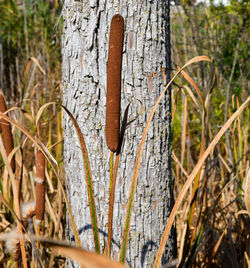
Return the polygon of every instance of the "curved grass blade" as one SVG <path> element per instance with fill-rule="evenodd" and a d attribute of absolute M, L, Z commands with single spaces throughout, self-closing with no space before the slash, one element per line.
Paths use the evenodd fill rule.
<path fill-rule="evenodd" d="M 84 250 L 80 248 L 75 248 L 75 247 L 58 244 L 57 245 L 54 241 L 49 243 L 47 242 L 46 244 L 55 249 L 61 254 L 74 260 L 85 267 L 92 268 L 123 268 L 128 266 L 126 266 L 121 264 L 110 260 L 108 257 L 102 256 L 98 254 Z"/>
<path fill-rule="evenodd" d="M 43 112 L 47 107 L 51 105 L 55 105 L 55 102 L 50 102 L 48 103 L 47 103 L 41 106 L 37 113 L 36 118 L 36 127 L 38 124 L 40 119 Z"/>
<path fill-rule="evenodd" d="M 81 131 L 79 126 L 77 122 L 71 113 L 65 106 L 61 105 L 60 105 L 66 112 L 69 116 L 76 130 L 80 145 L 84 164 L 84 168 L 86 177 L 86 181 L 88 193 L 89 205 L 91 218 L 93 234 L 94 237 L 95 249 L 97 253 L 100 253 L 100 247 L 99 236 L 97 220 L 96 209 L 95 201 L 94 196 L 94 192 L 92 178 L 89 160 L 86 145 Z"/>
<path fill-rule="evenodd" d="M 200 90 L 199 88 L 192 78 L 183 70 L 181 70 L 181 73 L 186 80 L 193 86 L 197 93 L 200 99 L 203 109 L 205 109 L 205 106 L 201 91 Z M 178 70 L 180 70 L 179 66 L 178 68 L 177 66 Z"/>
<path fill-rule="evenodd" d="M 133 173 L 132 181 L 130 189 L 129 199 L 128 200 L 123 231 L 121 247 L 120 252 L 120 256 L 119 258 L 121 263 L 125 262 L 127 246 L 128 242 L 129 233 L 131 217 L 135 194 L 137 182 L 138 175 L 140 166 L 142 153 L 144 145 L 149 128 L 151 122 L 153 118 L 155 112 L 164 94 L 174 80 L 184 68 L 188 66 L 193 63 L 201 61 L 212 61 L 206 56 L 199 56 L 194 58 L 189 61 L 179 70 L 177 72 L 174 76 L 165 87 L 158 98 L 149 116 L 149 118 L 145 127 L 139 147 L 137 154 L 136 160 Z"/>
<path fill-rule="evenodd" d="M 69 244 L 63 241 L 58 241 L 42 237 L 38 237 L 33 235 L 25 235 L 22 237 L 26 240 L 36 242 L 34 241 L 38 241 L 45 245 L 43 246 L 49 247 L 53 249 L 58 252 L 58 253 L 74 260 L 85 267 L 92 268 L 128 268 L 128 266 L 122 265 L 121 264 L 111 260 L 108 258 L 104 256 L 85 250 L 80 247 L 76 247 Z M 10 234 L 6 233 L 4 234 L 0 234 L 0 239 L 1 241 L 5 241 L 9 239 L 10 238 Z M 16 239 L 20 238 L 20 235 L 16 234 L 11 234 L 11 238 L 16 238 Z"/>
<path fill-rule="evenodd" d="M 237 110 L 228 120 L 217 134 L 208 147 L 198 162 L 187 180 L 182 189 L 177 199 L 169 217 L 168 221 L 163 234 L 160 245 L 158 250 L 153 268 L 158 268 L 160 264 L 161 260 L 165 247 L 174 219 L 179 208 L 187 191 L 191 185 L 195 177 L 199 171 L 208 156 L 214 148 L 223 135 L 230 126 L 235 119 L 241 114 L 246 107 L 249 101 L 250 101 L 250 97 L 248 97 L 248 98 Z"/>
<path fill-rule="evenodd" d="M 185 85 L 184 87 L 188 93 L 194 103 L 198 108 L 199 106 L 199 105 L 197 101 L 195 96 L 194 95 L 192 91 L 189 87 Z"/>
<path fill-rule="evenodd" d="M 15 106 L 10 108 L 5 112 L 4 113 L 4 114 L 8 114 L 9 112 L 17 110 L 18 111 L 22 112 L 22 113 L 27 119 L 31 121 L 31 123 L 34 123 L 35 122 L 34 119 L 31 114 L 30 114 L 25 110 L 19 107 Z"/>
<path fill-rule="evenodd" d="M 21 91 L 22 95 L 22 99 L 23 99 L 25 95 L 25 91 L 28 79 L 28 74 L 30 70 L 31 63 L 33 60 L 33 62 L 39 69 L 43 74 L 44 75 L 46 75 L 46 73 L 39 63 L 39 62 L 36 58 L 32 57 L 30 57 L 27 61 L 24 74 L 24 80 L 23 85 Z"/>

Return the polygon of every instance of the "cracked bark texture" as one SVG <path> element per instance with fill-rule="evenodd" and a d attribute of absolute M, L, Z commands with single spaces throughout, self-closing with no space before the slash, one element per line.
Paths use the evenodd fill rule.
<path fill-rule="evenodd" d="M 83 133 L 87 147 L 92 171 L 101 245 L 103 249 L 105 238 L 107 241 L 109 182 L 109 160 L 110 154 L 105 141 L 106 74 L 110 23 L 113 15 L 118 12 L 125 18 L 125 33 L 124 37 L 121 106 L 121 120 L 126 107 L 130 102 L 129 120 L 137 119 L 127 127 L 119 167 L 116 186 L 113 227 L 112 258 L 118 259 L 125 213 L 135 159 L 141 136 L 152 108 L 170 75 L 170 60 L 169 1 L 163 0 L 140 1 L 136 0 L 120 0 L 118 8 L 118 0 L 85 0 L 79 1 L 65 0 L 63 11 L 64 22 L 63 41 L 63 102 L 75 117 Z M 127 255 L 127 263 L 132 267 L 152 267 L 162 233 L 173 205 L 173 198 L 170 163 L 171 149 L 171 136 L 170 132 L 171 106 L 169 89 L 158 108 L 150 127 L 143 153 L 131 223 L 129 245 Z M 83 163 L 76 133 L 69 117 L 65 115 L 64 122 L 65 135 L 64 154 L 67 192 L 84 248 L 94 251 L 93 237 L 92 233 Z M 167 243 L 165 255 L 162 262 L 166 263 L 176 257 L 176 243 L 173 231 Z M 67 234 L 70 241 L 74 241 L 72 229 L 68 220 Z M 68 260 L 67 267 L 78 267 L 78 265 Z"/>

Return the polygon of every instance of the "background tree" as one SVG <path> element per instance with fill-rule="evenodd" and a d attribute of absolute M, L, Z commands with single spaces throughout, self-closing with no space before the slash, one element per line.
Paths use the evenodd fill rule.
<path fill-rule="evenodd" d="M 125 18 L 125 30 L 123 54 L 122 89 L 121 111 L 122 115 L 130 102 L 128 122 L 135 119 L 127 128 L 118 173 L 114 210 L 112 253 L 113 258 L 118 258 L 125 212 L 135 158 L 142 132 L 145 126 L 148 115 L 157 97 L 170 77 L 170 42 L 169 19 L 169 1 L 164 0 L 152 1 L 137 1 L 133 0 L 125 1 L 72 1 L 66 0 L 63 9 L 64 22 L 63 41 L 63 102 L 74 115 L 84 135 L 89 155 L 94 184 L 100 238 L 102 246 L 107 238 L 109 183 L 109 152 L 105 140 L 106 76 L 110 21 L 113 15 L 118 12 Z M 170 148 L 171 136 L 170 126 L 171 112 L 170 92 L 169 90 L 155 116 L 149 132 L 142 160 L 132 218 L 130 230 L 130 238 L 127 256 L 127 262 L 133 267 L 151 267 L 158 247 L 160 238 L 173 204 L 173 196 L 170 163 L 171 152 Z M 93 250 L 93 239 L 83 167 L 79 143 L 73 125 L 66 115 L 64 119 L 65 139 L 64 148 L 66 179 L 66 185 L 73 212 L 84 247 Z M 172 234 L 166 247 L 166 252 L 163 263 L 175 257 L 176 253 L 176 246 L 174 234 Z M 69 224 L 67 230 L 70 241 L 75 239 Z"/>

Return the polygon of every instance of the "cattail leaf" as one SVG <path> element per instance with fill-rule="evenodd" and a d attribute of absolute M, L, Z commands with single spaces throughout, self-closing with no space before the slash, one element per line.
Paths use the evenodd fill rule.
<path fill-rule="evenodd" d="M 92 177 L 89 160 L 86 146 L 83 135 L 77 122 L 71 113 L 65 106 L 61 105 L 60 105 L 65 111 L 69 116 L 76 130 L 80 145 L 84 164 L 85 175 L 88 194 L 89 205 L 91 218 L 92 227 L 94 239 L 95 248 L 97 253 L 100 253 L 100 247 L 99 236 L 97 220 L 96 209 L 95 201 L 94 196 L 94 191 L 93 186 Z"/>

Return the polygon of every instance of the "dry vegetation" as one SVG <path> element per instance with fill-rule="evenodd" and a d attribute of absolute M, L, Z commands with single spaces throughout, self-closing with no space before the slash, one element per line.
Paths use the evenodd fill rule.
<path fill-rule="evenodd" d="M 171 220 L 175 222 L 177 233 L 179 267 L 248 267 L 250 252 L 249 225 L 250 201 L 249 140 L 248 75 L 247 30 L 249 23 L 249 3 L 233 1 L 229 7 L 212 7 L 195 6 L 187 2 L 181 7 L 175 8 L 171 19 L 173 74 L 180 73 L 172 85 L 173 151 L 173 176 L 175 183 L 176 206 L 173 211 Z M 0 56 L 3 60 L 0 64 L 0 85 L 8 103 L 8 113 L 4 113 L 6 109 L 2 104 L 0 108 L 1 116 L 0 126 L 3 139 L 0 139 L 1 164 L 0 191 L 0 232 L 2 236 L 17 227 L 20 233 L 23 225 L 29 234 L 25 249 L 22 240 L 20 242 L 21 250 L 10 254 L 6 249 L 4 242 L 0 242 L 0 267 L 18 267 L 17 255 L 22 254 L 25 266 L 35 267 L 39 262 L 45 267 L 62 267 L 65 261 L 57 252 L 73 257 L 87 267 L 92 267 L 91 261 L 99 259 L 102 267 L 120 267 L 107 259 L 103 260 L 86 252 L 81 252 L 82 260 L 78 259 L 78 250 L 67 251 L 64 245 L 48 241 L 36 242 L 34 236 L 39 234 L 59 241 L 64 239 L 65 214 L 69 213 L 73 224 L 73 220 L 64 189 L 63 156 L 62 108 L 51 101 L 60 102 L 61 88 L 60 28 L 59 11 L 60 7 L 57 1 L 50 1 L 50 5 L 45 1 L 27 2 L 25 8 L 17 5 L 15 1 L 1 0 L 0 31 L 1 43 Z M 89 164 L 84 141 L 76 122 L 72 119 L 80 140 L 86 171 Z M 182 65 L 198 55 L 206 55 L 214 61 L 207 63 L 208 57 L 194 58 L 198 63 L 193 64 L 184 69 L 179 69 Z M 10 127 L 7 122 L 11 123 L 14 150 L 6 136 Z M 162 246 L 172 224 L 170 220 L 163 237 Z M 17 247 L 18 240 L 13 232 L 13 238 L 10 247 Z M 79 237 L 75 226 L 76 243 L 80 245 Z M 43 202 L 45 202 L 44 220 L 40 223 L 43 218 Z M 225 122 L 234 115 L 236 120 Z M 146 135 L 150 119 L 143 133 Z M 8 162 L 7 155 L 14 160 Z M 136 186 L 136 173 L 133 177 Z M 140 161 L 140 152 L 136 158 Z M 46 192 L 43 187 L 46 180 Z M 223 135 L 227 126 L 229 130 Z M 47 159 L 44 163 L 43 154 Z M 141 149 L 144 142 L 142 138 Z"/>

